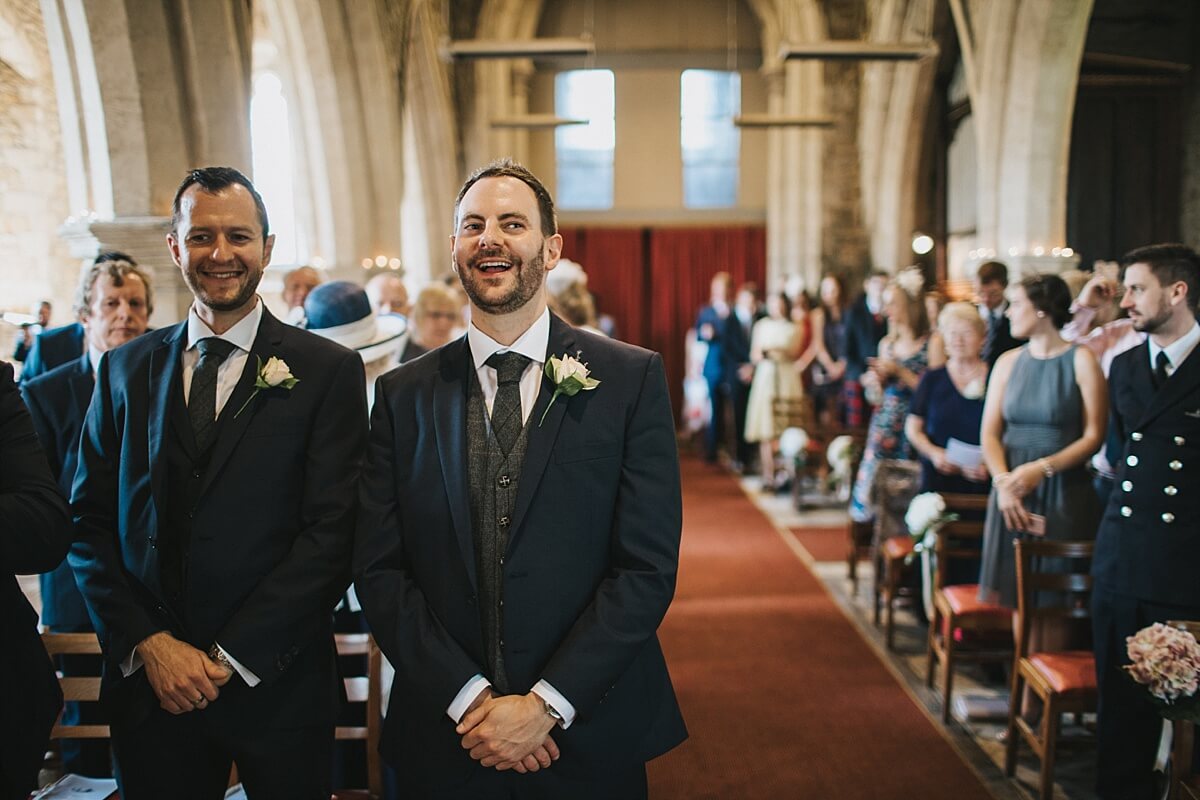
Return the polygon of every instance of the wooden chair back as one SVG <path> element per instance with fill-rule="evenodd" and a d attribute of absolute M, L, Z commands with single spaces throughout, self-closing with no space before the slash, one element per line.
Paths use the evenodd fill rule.
<path fill-rule="evenodd" d="M 945 587 L 945 576 L 948 572 L 948 567 L 951 562 L 961 560 L 978 560 L 980 556 L 980 542 L 983 536 L 984 524 L 982 520 L 965 520 L 959 519 L 944 524 L 938 531 L 938 535 L 934 548 L 936 566 L 933 572 L 933 591 L 936 592 Z"/>
<path fill-rule="evenodd" d="M 1094 550 L 1094 541 L 1035 541 L 1015 539 L 1017 590 L 1017 625 L 1016 660 L 1028 656 L 1030 633 L 1035 622 L 1050 619 L 1073 620 L 1082 625 L 1091 618 L 1090 598 L 1093 582 L 1090 572 L 1090 565 Z M 1060 563 L 1052 570 L 1040 567 L 1041 559 L 1059 559 Z M 1060 567 L 1064 564 L 1068 565 L 1065 570 Z"/>
<path fill-rule="evenodd" d="M 335 738 L 339 740 L 361 740 L 365 743 L 368 784 L 367 789 L 372 797 L 383 797 L 382 765 L 378 747 L 383 719 L 381 675 L 382 667 L 382 655 L 371 634 L 336 634 L 335 639 L 338 656 L 365 656 L 367 660 L 367 674 L 363 676 L 352 676 L 344 678 L 348 703 L 366 704 L 366 724 L 361 726 L 336 726 Z"/>
<path fill-rule="evenodd" d="M 95 633 L 61 633 L 47 632 L 42 634 L 42 642 L 51 657 L 62 655 L 101 655 L 100 645 Z M 97 675 L 84 677 L 58 677 L 65 701 L 84 702 L 99 702 L 101 678 Z M 51 739 L 110 739 L 110 726 L 97 724 L 69 725 L 62 724 L 61 715 L 51 732 Z"/>

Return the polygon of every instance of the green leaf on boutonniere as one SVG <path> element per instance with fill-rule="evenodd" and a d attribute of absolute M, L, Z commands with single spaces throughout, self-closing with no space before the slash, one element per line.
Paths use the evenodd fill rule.
<path fill-rule="evenodd" d="M 257 369 L 254 390 L 234 416 L 234 420 L 240 415 L 261 390 L 279 388 L 290 390 L 300 381 L 292 373 L 284 360 L 273 356 L 264 364 L 260 356 L 256 356 Z"/>
<path fill-rule="evenodd" d="M 546 376 L 555 386 L 554 392 L 539 422 L 539 428 L 543 424 L 547 414 L 560 395 L 571 397 L 582 391 L 591 391 L 600 385 L 600 381 L 591 377 L 587 364 L 578 360 L 579 352 L 575 357 L 565 354 L 561 358 L 552 356 L 547 360 L 544 371 Z"/>

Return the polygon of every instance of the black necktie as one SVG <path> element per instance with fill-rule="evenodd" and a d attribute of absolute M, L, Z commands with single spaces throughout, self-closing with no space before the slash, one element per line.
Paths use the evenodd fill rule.
<path fill-rule="evenodd" d="M 494 353 L 485 363 L 497 371 L 498 387 L 492 408 L 491 419 L 492 431 L 503 453 L 507 455 L 511 452 L 523 426 L 520 387 L 520 379 L 530 359 L 516 352 Z"/>
<path fill-rule="evenodd" d="M 1156 389 L 1162 386 L 1168 377 L 1167 369 L 1170 364 L 1170 360 L 1165 351 L 1160 350 L 1156 358 L 1154 377 L 1154 384 Z"/>
<path fill-rule="evenodd" d="M 215 337 L 199 339 L 196 346 L 200 356 L 193 372 L 188 401 L 188 411 L 196 443 L 200 452 L 206 451 L 211 444 L 215 429 L 217 401 L 217 375 L 219 367 L 236 347 L 231 342 Z"/>

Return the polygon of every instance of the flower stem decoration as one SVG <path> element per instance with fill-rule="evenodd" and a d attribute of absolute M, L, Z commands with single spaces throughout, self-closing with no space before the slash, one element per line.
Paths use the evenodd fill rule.
<path fill-rule="evenodd" d="M 240 415 L 259 392 L 264 389 L 282 388 L 290 391 L 299 381 L 291 372 L 289 367 L 284 360 L 273 356 L 269 358 L 265 364 L 260 357 L 256 356 L 257 370 L 254 390 L 234 416 L 234 420 Z"/>
<path fill-rule="evenodd" d="M 575 357 L 565 354 L 561 358 L 552 356 L 548 359 L 544 369 L 545 375 L 555 384 L 555 390 L 538 424 L 541 427 L 551 407 L 560 395 L 571 397 L 582 391 L 590 391 L 599 386 L 600 381 L 590 377 L 590 372 L 586 364 L 578 359 L 581 353 L 577 352 Z"/>

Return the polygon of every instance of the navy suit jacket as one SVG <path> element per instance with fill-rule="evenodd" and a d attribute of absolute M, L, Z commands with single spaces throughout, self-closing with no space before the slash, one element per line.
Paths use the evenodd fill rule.
<path fill-rule="evenodd" d="M 25 797 L 34 787 L 51 728 L 61 707 L 62 694 L 37 630 L 37 616 L 18 585 L 14 574 L 29 574 L 53 569 L 63 559 L 70 541 L 70 524 L 65 502 L 48 469 L 31 422 L 14 383 L 12 365 L 0 361 L 0 711 L 0 798 Z"/>
<path fill-rule="evenodd" d="M 864 294 L 851 306 L 846 315 L 844 331 L 844 341 L 842 351 L 847 364 L 845 375 L 846 380 L 859 380 L 866 370 L 867 359 L 878 356 L 878 344 L 887 332 L 887 323 L 882 313 L 877 321 L 868 306 Z"/>
<path fill-rule="evenodd" d="M 341 690 L 334 664 L 331 612 L 347 586 L 355 510 L 355 494 L 367 429 L 364 368 L 359 355 L 316 335 L 282 323 L 265 311 L 246 366 L 218 421 L 219 429 L 200 487 L 199 499 L 190 511 L 192 526 L 181 608 L 172 608 L 165 596 L 160 573 L 159 539 L 179 533 L 165 529 L 167 466 L 165 452 L 173 402 L 179 403 L 187 322 L 152 332 L 108 353 L 102 358 L 81 441 L 72 499 L 76 538 L 69 557 L 105 652 L 103 693 L 112 713 L 145 714 L 157 704 L 141 669 L 123 679 L 119 665 L 148 635 L 165 630 L 205 651 L 215 641 L 263 682 L 251 690 L 235 678 L 205 714 L 280 726 L 332 724 Z M 295 387 L 255 390 L 256 360 L 281 357 L 300 381 Z"/>
<path fill-rule="evenodd" d="M 64 496 L 69 496 L 77 467 L 80 436 L 94 387 L 93 371 L 89 355 L 85 353 L 79 358 L 21 384 L 21 390 L 50 468 Z M 41 574 L 42 623 L 59 631 L 91 631 L 92 627 L 84 600 L 77 587 L 69 564 L 65 561 L 53 571 Z"/>
<path fill-rule="evenodd" d="M 722 345 L 726 324 L 732 315 L 732 308 L 726 317 L 721 317 L 714 306 L 706 305 L 700 311 L 696 323 L 697 339 L 707 342 L 709 346 L 703 367 L 703 377 L 711 383 L 722 383 L 725 379 L 726 374 L 724 357 Z M 711 325 L 713 332 L 711 336 L 706 337 L 702 331 L 702 325 Z"/>
<path fill-rule="evenodd" d="M 551 732 L 563 755 L 553 769 L 585 776 L 645 762 L 682 742 L 686 732 L 656 633 L 674 593 L 681 527 L 680 479 L 674 429 L 662 360 L 660 355 L 574 328 L 552 316 L 548 354 L 581 353 L 599 387 L 549 403 L 555 386 L 545 377 L 529 420 L 528 448 L 520 477 L 505 561 L 503 646 L 510 690 L 524 694 L 543 677 L 573 704 L 578 715 L 570 728 Z M 363 475 L 355 553 L 355 585 L 373 632 L 397 672 L 380 750 L 414 782 L 464 780 L 480 768 L 463 748 L 445 709 L 474 674 L 488 675 L 479 613 L 467 467 L 467 389 L 477 378 L 465 336 L 394 370 L 378 380 L 367 460 Z"/>
<path fill-rule="evenodd" d="M 85 333 L 82 323 L 76 322 L 66 325 L 50 329 L 39 334 L 35 339 L 22 368 L 21 381 L 23 383 L 80 357 L 85 351 Z"/>
<path fill-rule="evenodd" d="M 1200 348 L 1196 348 L 1160 388 L 1154 391 L 1148 342 L 1114 358 L 1109 377 L 1111 439 L 1121 443 L 1121 448 L 1109 456 L 1116 469 L 1115 485 L 1097 535 L 1093 572 L 1099 587 L 1124 595 L 1162 604 L 1200 608 L 1200 495 L 1195 490 L 1196 469 L 1200 464 Z"/>

